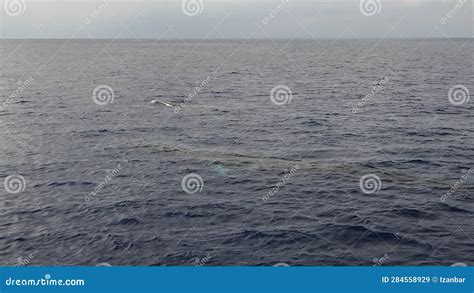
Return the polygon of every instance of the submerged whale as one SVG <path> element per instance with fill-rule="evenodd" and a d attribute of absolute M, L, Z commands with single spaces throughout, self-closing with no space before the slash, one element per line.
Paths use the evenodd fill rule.
<path fill-rule="evenodd" d="M 298 157 L 294 158 L 282 157 L 278 155 L 267 154 L 257 151 L 251 152 L 247 151 L 243 152 L 239 152 L 233 149 L 221 148 L 202 148 L 177 144 L 173 144 L 161 142 L 155 142 L 151 143 L 138 145 L 136 147 L 158 155 L 163 155 L 170 159 L 185 158 L 191 158 L 195 161 L 210 162 L 211 165 L 217 161 L 219 166 L 227 167 L 243 167 L 254 169 L 278 170 L 291 168 L 293 166 L 298 165 L 299 169 L 308 170 L 322 174 L 337 174 L 357 179 L 363 174 L 373 172 L 373 168 L 363 161 L 345 162 L 333 162 L 323 161 L 313 158 L 306 158 Z M 405 170 L 399 170 L 392 168 L 388 168 L 380 172 L 380 177 L 387 182 L 393 182 L 424 185 L 428 184 L 432 187 L 443 188 L 450 186 L 450 183 L 438 178 L 433 178 L 427 177 Z"/>

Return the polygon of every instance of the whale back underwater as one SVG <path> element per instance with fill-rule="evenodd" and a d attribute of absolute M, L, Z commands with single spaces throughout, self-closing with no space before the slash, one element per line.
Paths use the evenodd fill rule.
<path fill-rule="evenodd" d="M 158 156 L 166 157 L 171 160 L 176 159 L 189 159 L 203 164 L 214 165 L 218 165 L 224 168 L 239 168 L 259 170 L 271 170 L 275 171 L 288 169 L 296 166 L 303 171 L 324 174 L 335 173 L 354 178 L 359 178 L 361 174 L 367 174 L 374 170 L 375 162 L 357 162 L 335 163 L 321 162 L 316 159 L 292 158 L 285 158 L 277 156 L 273 156 L 256 151 L 250 152 L 240 152 L 226 148 L 201 148 L 177 144 L 175 145 L 156 142 L 139 146 L 137 148 L 147 151 Z M 446 188 L 451 186 L 451 182 L 438 178 L 428 178 L 420 174 L 405 170 L 403 171 L 386 169 L 379 173 L 379 177 L 386 182 L 393 182 L 422 185 L 440 188 Z M 380 162 L 386 165 L 387 162 Z M 466 185 L 460 188 L 466 188 Z"/>

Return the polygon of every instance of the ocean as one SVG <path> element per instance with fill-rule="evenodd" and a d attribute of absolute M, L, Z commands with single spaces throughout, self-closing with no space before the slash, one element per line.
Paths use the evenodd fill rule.
<path fill-rule="evenodd" d="M 328 40 L 219 40 L 211 41 L 97 40 L 0 40 L 0 138 L 0 265 L 175 265 L 179 266 L 228 265 L 339 265 L 474 265 L 474 147 L 474 102 L 468 91 L 474 92 L 474 39 Z"/>

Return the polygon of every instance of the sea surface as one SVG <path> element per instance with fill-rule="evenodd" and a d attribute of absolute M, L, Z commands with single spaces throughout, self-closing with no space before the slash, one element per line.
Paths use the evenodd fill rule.
<path fill-rule="evenodd" d="M 467 100 L 474 92 L 474 39 L 395 40 L 244 40 L 200 41 L 106 40 L 0 40 L 0 58 L 0 261 L 0 265 L 303 265 L 431 265 L 474 264 L 474 98 Z M 460 85 L 470 90 L 458 106 L 449 101 L 450 88 L 462 96 Z"/>

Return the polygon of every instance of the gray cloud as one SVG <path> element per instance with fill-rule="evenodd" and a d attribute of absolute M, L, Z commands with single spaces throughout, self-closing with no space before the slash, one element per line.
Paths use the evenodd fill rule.
<path fill-rule="evenodd" d="M 183 14 L 182 1 L 143 1 L 139 2 L 117 1 L 85 1 L 81 2 L 65 1 L 42 2 L 25 1 L 24 13 L 13 16 L 6 14 L 4 2 L 0 30 L 2 38 L 152 38 L 171 39 L 182 38 L 186 39 L 241 38 L 401 38 L 448 37 L 472 37 L 472 2 L 466 0 L 459 6 L 462 0 L 450 1 L 404 0 L 400 1 L 380 0 L 368 0 L 380 5 L 378 13 L 372 16 L 366 16 L 361 10 L 359 1 L 323 1 L 301 2 L 289 0 L 269 0 L 256 2 L 247 0 L 241 1 L 203 1 L 202 12 L 194 16 Z"/>

